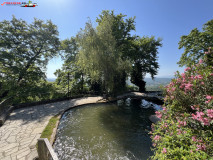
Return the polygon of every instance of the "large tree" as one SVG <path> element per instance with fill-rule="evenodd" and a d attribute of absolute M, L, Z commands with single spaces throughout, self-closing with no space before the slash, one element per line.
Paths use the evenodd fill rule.
<path fill-rule="evenodd" d="M 209 47 L 213 47 L 213 19 L 209 21 L 203 26 L 203 31 L 200 31 L 196 28 L 191 31 L 189 35 L 185 35 L 181 37 L 181 39 L 179 43 L 179 49 L 184 48 L 184 52 L 181 57 L 180 61 L 177 63 L 181 66 L 190 66 L 193 64 L 197 63 L 199 60 L 199 59 L 204 57 L 204 53 L 207 52 Z"/>
<path fill-rule="evenodd" d="M 113 34 L 113 30 L 114 18 L 112 15 L 108 14 L 102 17 L 101 20 L 95 29 L 90 22 L 87 23 L 85 29 L 80 31 L 77 36 L 80 47 L 80 50 L 78 58 L 78 63 L 82 68 L 85 73 L 89 75 L 92 81 L 97 81 L 101 80 L 107 92 L 115 92 L 119 87 L 114 83 L 120 80 L 119 76 L 122 71 L 129 70 L 130 65 L 129 61 L 123 58 L 123 54 L 121 49 L 117 46 L 117 42 L 116 38 Z"/>
<path fill-rule="evenodd" d="M 17 19 L 13 16 L 12 21 L 5 20 L 0 23 L 0 86 L 1 84 L 0 93 L 0 99 L 4 98 L 8 96 L 13 97 L 18 97 L 29 91 L 31 87 L 38 83 L 41 79 L 45 79 L 45 74 L 46 66 L 50 58 L 54 57 L 58 53 L 58 49 L 60 42 L 58 36 L 57 26 L 53 24 L 50 20 L 44 22 L 41 20 L 35 19 L 30 25 L 25 21 L 21 19 Z"/>
<path fill-rule="evenodd" d="M 79 47 L 76 41 L 76 38 L 74 37 L 69 38 L 71 39 L 66 39 L 61 41 L 60 49 L 60 53 L 64 62 L 62 69 L 57 70 L 55 73 L 56 77 L 57 75 L 56 83 L 61 86 L 63 90 L 67 90 L 68 85 L 70 89 L 69 91 L 71 91 L 76 94 L 84 91 L 84 74 L 81 69 L 77 64 L 76 58 L 79 52 Z M 69 84 L 68 84 L 68 80 L 69 80 Z"/>
<path fill-rule="evenodd" d="M 158 48 L 158 47 L 162 46 L 161 40 L 159 37 L 156 41 L 155 37 L 141 37 L 143 38 L 137 37 L 132 43 L 132 48 L 133 48 L 129 55 L 130 59 L 131 58 L 133 65 L 132 64 L 131 78 L 131 82 L 137 86 L 139 87 L 139 91 L 142 92 L 146 91 L 145 90 L 145 86 L 146 82 L 144 80 L 145 77 L 148 72 L 150 74 L 152 79 L 153 79 L 156 74 L 157 76 L 157 70 L 159 67 L 157 60 Z"/>

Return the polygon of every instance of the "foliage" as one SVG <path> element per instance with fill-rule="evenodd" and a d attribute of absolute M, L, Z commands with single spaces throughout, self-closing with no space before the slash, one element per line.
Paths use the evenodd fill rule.
<path fill-rule="evenodd" d="M 91 21 L 87 22 L 85 28 L 80 31 L 77 36 L 77 41 L 79 44 L 79 53 L 77 57 L 78 65 L 85 74 L 89 76 L 89 79 L 93 82 L 101 82 L 102 86 L 102 90 L 106 90 L 106 92 L 117 93 L 126 87 L 126 79 L 132 72 L 131 76 L 132 82 L 138 86 L 140 91 L 145 91 L 145 83 L 143 80 L 147 72 L 153 76 L 157 74 L 157 70 L 159 67 L 157 61 L 157 51 L 158 47 L 162 45 L 160 39 L 156 40 L 152 36 L 151 38 L 147 37 L 132 36 L 130 33 L 135 30 L 135 25 L 134 18 L 129 18 L 125 19 L 125 15 L 121 14 L 115 15 L 113 11 L 103 11 L 101 15 L 97 19 L 98 24 L 96 28 L 93 27 Z"/>
<path fill-rule="evenodd" d="M 79 66 L 77 65 L 76 60 L 77 56 L 79 52 L 79 47 L 76 41 L 76 38 L 74 37 L 69 38 L 71 39 L 66 39 L 62 41 L 61 40 L 60 52 L 64 61 L 64 63 L 61 69 L 56 70 L 56 72 L 54 73 L 57 77 L 56 82 L 57 85 L 61 87 L 61 89 L 63 92 L 67 92 L 68 90 L 68 78 L 69 80 L 69 85 L 70 91 L 72 95 L 81 93 L 85 91 L 84 75 L 83 72 Z"/>
<path fill-rule="evenodd" d="M 20 93 L 16 93 L 16 94 L 20 94 L 22 96 L 15 97 L 13 98 L 13 102 L 14 104 L 21 103 L 33 102 L 46 100 L 62 98 L 65 97 L 65 93 L 61 90 L 62 89 L 53 83 L 45 81 L 40 81 L 36 83 L 35 82 L 33 86 L 31 85 L 26 84 L 25 87 L 20 88 L 18 91 L 22 91 Z"/>
<path fill-rule="evenodd" d="M 202 53 L 207 52 L 207 48 L 210 46 L 213 46 L 213 19 L 209 21 L 203 26 L 203 31 L 201 32 L 196 28 L 191 31 L 189 35 L 185 35 L 181 37 L 181 39 L 179 43 L 179 49 L 184 48 L 184 52 L 181 57 L 180 61 L 177 63 L 181 66 L 189 66 L 189 67 L 194 63 L 198 63 L 199 59 L 203 59 L 204 54 Z"/>
<path fill-rule="evenodd" d="M 163 107 L 162 111 L 156 112 L 157 116 L 162 120 L 156 124 L 152 126 L 153 130 L 152 137 L 155 154 L 152 158 L 155 159 L 211 159 L 213 156 L 213 134 L 212 130 L 213 126 L 213 111 L 212 107 L 213 103 L 213 65 L 209 65 L 213 60 L 212 52 L 210 50 L 204 54 L 204 60 L 200 59 L 199 63 L 186 68 L 184 73 L 181 74 L 177 73 L 176 76 L 166 88 L 166 94 L 165 101 L 166 107 Z"/>
<path fill-rule="evenodd" d="M 84 30 L 82 30 L 77 35 L 80 48 L 78 59 L 78 64 L 86 74 L 88 74 L 92 81 L 97 81 L 101 80 L 103 85 L 107 92 L 114 92 L 120 87 L 115 83 L 120 81 L 120 77 L 122 76 L 123 71 L 128 71 L 130 67 L 130 63 L 127 59 L 123 59 L 121 50 L 117 46 L 116 40 L 114 35 L 113 37 L 113 23 L 115 15 L 109 14 L 105 14 L 101 19 L 101 20 L 95 30 L 90 22 L 87 23 Z"/>
<path fill-rule="evenodd" d="M 150 37 L 145 37 L 139 38 L 139 37 L 133 41 L 133 45 L 134 49 L 133 48 L 133 53 L 130 55 L 129 56 L 133 62 L 131 74 L 131 82 L 139 87 L 139 91 L 141 92 L 145 91 L 145 86 L 146 82 L 144 80 L 146 73 L 150 73 L 152 80 L 157 73 L 157 70 L 159 67 L 157 60 L 158 47 L 162 46 L 161 39 L 154 40 L 156 39 L 154 37 L 148 38 Z"/>
<path fill-rule="evenodd" d="M 5 20 L 0 23 L 0 87 L 0 99 L 7 97 L 14 97 L 16 100 L 20 97 L 25 95 L 33 96 L 40 92 L 35 87 L 40 85 L 39 82 L 45 79 L 45 72 L 46 66 L 50 58 L 57 55 L 59 44 L 57 26 L 53 24 L 50 20 L 45 23 L 41 20 L 35 19 L 32 24 L 28 24 L 23 20 L 17 19 L 13 16 L 12 20 L 10 21 Z"/>

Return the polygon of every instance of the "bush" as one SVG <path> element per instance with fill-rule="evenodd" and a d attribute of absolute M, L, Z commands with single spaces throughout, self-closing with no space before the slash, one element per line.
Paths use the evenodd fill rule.
<path fill-rule="evenodd" d="M 213 106 L 212 108 L 213 100 L 213 68 L 212 64 L 213 56 L 212 52 L 208 51 L 210 52 L 205 52 L 204 60 L 200 59 L 199 63 L 185 69 L 185 72 L 181 74 L 178 71 L 175 76 L 176 78 L 172 80 L 170 84 L 166 87 L 165 92 L 165 103 L 162 111 L 157 111 L 156 114 L 161 120 L 156 124 L 152 126 L 152 139 L 155 153 L 152 159 L 198 159 L 213 159 Z"/>

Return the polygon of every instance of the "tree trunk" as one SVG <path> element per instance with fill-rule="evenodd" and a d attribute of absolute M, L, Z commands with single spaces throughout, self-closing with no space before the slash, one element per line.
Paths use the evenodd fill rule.
<path fill-rule="evenodd" d="M 83 90 L 84 80 L 83 73 L 82 72 L 81 83 L 81 91 L 83 94 Z"/>
<path fill-rule="evenodd" d="M 139 87 L 139 92 L 145 92 L 146 90 L 145 85 L 146 87 L 146 82 L 144 81 L 142 81 L 138 87 Z"/>

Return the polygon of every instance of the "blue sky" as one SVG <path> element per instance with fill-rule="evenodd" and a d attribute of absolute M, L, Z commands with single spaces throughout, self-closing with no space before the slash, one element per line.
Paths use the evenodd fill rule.
<path fill-rule="evenodd" d="M 3 19 L 11 20 L 12 15 L 25 20 L 30 23 L 32 22 L 34 17 L 44 20 L 51 19 L 58 27 L 60 40 L 65 39 L 76 35 L 81 28 L 84 28 L 85 24 L 89 17 L 95 23 L 96 17 L 100 14 L 102 10 L 114 10 L 116 14 L 122 13 L 130 17 L 136 16 L 136 30 L 135 34 L 142 36 L 149 36 L 153 35 L 157 37 L 161 37 L 163 40 L 163 46 L 159 50 L 159 60 L 160 68 L 157 77 L 172 77 L 177 70 L 183 72 L 183 68 L 179 68 L 177 64 L 176 64 L 184 50 L 178 50 L 178 43 L 182 35 L 187 35 L 192 29 L 196 28 L 201 29 L 204 23 L 205 23 L 213 18 L 213 0 L 57 0 L 36 0 L 32 2 L 38 3 L 38 6 L 34 8 L 27 8 L 16 6 L 0 6 L 0 21 L 5 20 Z M 62 66 L 63 63 L 59 57 L 51 60 L 47 67 L 47 78 L 54 78 L 54 71 Z M 7 2 L 28 2 L 23 0 L 0 0 L 0 3 Z"/>

